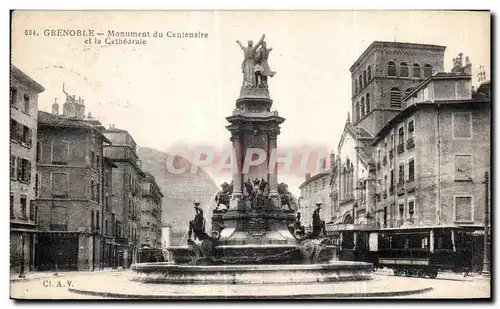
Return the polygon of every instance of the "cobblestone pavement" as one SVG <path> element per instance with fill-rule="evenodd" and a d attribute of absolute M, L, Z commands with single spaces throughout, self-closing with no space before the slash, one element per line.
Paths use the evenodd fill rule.
<path fill-rule="evenodd" d="M 227 291 L 227 294 L 252 295 L 264 294 L 285 296 L 296 293 L 308 294 L 308 290 L 312 292 L 340 293 L 382 291 L 425 288 L 432 287 L 432 290 L 418 294 L 403 296 L 394 296 L 390 298 L 410 298 L 414 299 L 433 298 L 488 298 L 490 294 L 490 281 L 480 276 L 465 277 L 455 274 L 441 274 L 435 279 L 411 278 L 394 276 L 390 271 L 379 271 L 373 274 L 373 281 L 334 283 L 329 284 L 288 286 L 278 285 L 263 285 L 215 286 L 211 287 L 207 285 L 196 286 L 149 284 L 144 284 L 128 281 L 128 272 L 118 272 L 80 272 L 60 274 L 56 276 L 48 274 L 44 276 L 32 276 L 30 280 L 18 281 L 11 281 L 11 297 L 25 299 L 103 299 L 103 297 L 78 294 L 68 291 L 68 287 L 92 290 L 108 290 L 134 294 L 165 295 L 180 296 L 205 291 L 207 293 Z"/>

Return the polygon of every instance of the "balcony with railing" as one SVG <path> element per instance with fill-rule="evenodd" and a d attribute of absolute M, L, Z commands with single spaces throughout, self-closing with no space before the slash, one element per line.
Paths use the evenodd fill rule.
<path fill-rule="evenodd" d="M 413 148 L 415 145 L 414 141 L 414 137 L 410 137 L 407 141 L 407 145 L 406 148 L 409 149 Z"/>
<path fill-rule="evenodd" d="M 404 152 L 404 142 L 400 143 L 402 144 L 397 145 L 397 153 L 400 154 Z"/>
<path fill-rule="evenodd" d="M 406 185 L 406 191 L 409 193 L 414 192 L 416 189 L 416 183 L 414 179 L 414 178 L 412 179 L 408 179 Z"/>

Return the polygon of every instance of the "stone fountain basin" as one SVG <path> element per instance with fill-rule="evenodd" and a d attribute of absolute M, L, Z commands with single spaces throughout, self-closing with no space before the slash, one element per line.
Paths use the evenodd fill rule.
<path fill-rule="evenodd" d="M 132 281 L 147 283 L 184 284 L 223 284 L 227 285 L 238 284 L 281 284 L 285 283 L 302 284 L 324 282 L 336 282 L 370 280 L 372 265 L 368 263 L 340 261 L 332 261 L 328 263 L 314 264 L 281 264 L 271 265 L 267 264 L 255 265 L 205 265 L 201 266 L 189 265 L 179 265 L 171 263 L 142 263 L 132 265 Z"/>
<path fill-rule="evenodd" d="M 308 263 L 298 245 L 278 244 L 249 244 L 247 245 L 220 245 L 215 247 L 215 259 L 218 260 L 218 264 L 299 264 Z M 167 248 L 172 254 L 173 259 L 176 264 L 189 264 L 195 257 L 195 252 L 188 246 L 174 246 Z M 332 246 L 325 246 L 321 251 L 316 262 L 321 263 L 326 263 L 335 257 L 335 251 L 336 247 Z"/>

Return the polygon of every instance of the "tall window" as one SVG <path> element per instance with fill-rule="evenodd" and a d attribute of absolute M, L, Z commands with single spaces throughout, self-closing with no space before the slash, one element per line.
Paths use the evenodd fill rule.
<path fill-rule="evenodd" d="M 95 231 L 95 227 L 94 214 L 94 210 L 91 210 L 91 231 L 93 232 Z"/>
<path fill-rule="evenodd" d="M 26 183 L 30 183 L 31 179 L 31 162 L 26 159 L 20 158 L 18 158 L 18 180 Z"/>
<path fill-rule="evenodd" d="M 410 159 L 409 162 L 409 172 L 408 181 L 411 182 L 415 180 L 414 177 L 414 171 L 415 173 L 414 166 L 414 159 Z"/>
<path fill-rule="evenodd" d="M 99 233 L 100 229 L 100 213 L 98 210 L 96 213 L 96 229 Z"/>
<path fill-rule="evenodd" d="M 19 157 L 17 159 L 17 180 L 19 181 L 23 181 L 23 159 Z"/>
<path fill-rule="evenodd" d="M 36 173 L 35 178 L 35 197 L 39 197 L 41 189 L 40 187 L 41 185 L 40 178 L 40 174 L 38 173 Z"/>
<path fill-rule="evenodd" d="M 412 138 L 414 135 L 414 122 L 415 121 L 411 120 L 408 123 L 408 139 Z"/>
<path fill-rule="evenodd" d="M 360 115 L 360 111 L 359 102 L 358 100 L 355 104 L 356 112 L 356 120 L 359 121 L 361 117 Z"/>
<path fill-rule="evenodd" d="M 23 144 L 24 144 L 29 147 L 31 147 L 32 139 L 32 130 L 29 128 L 25 126 L 23 126 Z"/>
<path fill-rule="evenodd" d="M 25 143 L 24 136 L 24 131 L 25 125 L 24 127 L 21 123 L 17 123 L 17 139 L 16 139 L 18 142 Z"/>
<path fill-rule="evenodd" d="M 366 113 L 368 114 L 370 111 L 370 95 L 368 92 L 366 95 Z"/>
<path fill-rule="evenodd" d="M 10 219 L 15 218 L 14 203 L 14 195 L 11 194 L 10 197 Z"/>
<path fill-rule="evenodd" d="M 354 78 L 354 82 L 353 84 L 354 88 L 353 86 L 354 93 L 355 95 L 358 91 L 358 87 L 357 78 Z"/>
<path fill-rule="evenodd" d="M 15 87 L 11 87 L 10 90 L 10 105 L 13 107 L 17 107 L 17 99 L 18 101 L 17 94 L 17 89 Z"/>
<path fill-rule="evenodd" d="M 11 155 L 10 158 L 10 178 L 12 179 L 16 179 L 16 157 Z"/>
<path fill-rule="evenodd" d="M 37 141 L 36 150 L 36 162 L 40 162 L 41 156 L 41 143 Z"/>
<path fill-rule="evenodd" d="M 404 163 L 401 163 L 399 166 L 399 175 L 398 184 L 403 184 L 404 182 Z"/>
<path fill-rule="evenodd" d="M 472 181 L 472 156 L 470 155 L 455 155 L 455 181 Z"/>
<path fill-rule="evenodd" d="M 369 82 L 372 78 L 371 68 L 370 64 L 367 68 L 367 79 Z"/>
<path fill-rule="evenodd" d="M 472 201 L 472 197 L 468 196 L 458 196 L 456 197 L 455 198 L 455 221 L 460 222 L 469 222 L 473 221 Z"/>
<path fill-rule="evenodd" d="M 453 137 L 456 138 L 463 138 L 467 139 L 472 137 L 472 114 L 468 112 L 454 112 L 453 114 L 452 112 L 453 133 Z"/>
<path fill-rule="evenodd" d="M 409 221 L 412 223 L 414 223 L 414 215 L 415 209 L 414 209 L 415 207 L 414 206 L 415 202 L 413 201 L 409 201 L 408 203 L 408 207 Z"/>
<path fill-rule="evenodd" d="M 399 145 L 404 144 L 404 128 L 402 127 L 400 127 L 398 131 L 398 139 L 399 143 L 398 143 Z"/>
<path fill-rule="evenodd" d="M 363 96 L 361 99 L 361 117 L 364 117 L 365 115 L 365 100 Z"/>
<path fill-rule="evenodd" d="M 27 197 L 23 195 L 22 194 L 20 198 L 21 214 L 21 218 L 23 219 L 27 219 Z"/>
<path fill-rule="evenodd" d="M 390 92 L 390 106 L 393 107 L 400 108 L 401 106 L 401 92 L 399 88 L 392 88 Z"/>
<path fill-rule="evenodd" d="M 413 64 L 413 77 L 416 78 L 421 78 L 421 69 L 419 64 Z"/>
<path fill-rule="evenodd" d="M 30 201 L 29 210 L 29 217 L 31 221 L 35 221 L 35 201 L 33 200 Z"/>
<path fill-rule="evenodd" d="M 396 64 L 394 62 L 390 61 L 387 66 L 387 76 L 396 77 L 396 73 L 397 69 L 396 68 Z"/>
<path fill-rule="evenodd" d="M 409 77 L 409 71 L 408 64 L 404 62 L 403 61 L 400 65 L 400 77 Z"/>
<path fill-rule="evenodd" d="M 24 95 L 24 112 L 28 114 L 30 114 L 30 99 L 29 95 L 25 94 Z"/>
<path fill-rule="evenodd" d="M 96 201 L 99 203 L 101 203 L 101 188 L 100 183 L 98 180 L 96 183 Z"/>
<path fill-rule="evenodd" d="M 11 119 L 10 120 L 10 139 L 14 141 L 18 141 L 17 136 L 17 122 L 15 120 Z"/>
<path fill-rule="evenodd" d="M 363 71 L 363 84 L 366 85 L 367 83 L 367 78 L 366 71 Z"/>
<path fill-rule="evenodd" d="M 400 203 L 398 207 L 399 209 L 399 218 L 397 219 L 402 220 L 404 219 L 404 203 Z"/>
<path fill-rule="evenodd" d="M 430 64 L 426 64 L 425 66 L 424 64 L 424 78 L 428 78 L 428 77 L 432 76 L 432 74 L 433 70 L 431 65 Z"/>
<path fill-rule="evenodd" d="M 361 90 L 362 89 L 364 85 L 363 86 L 363 82 L 362 73 L 359 77 L 359 89 Z"/>
<path fill-rule="evenodd" d="M 93 200 L 94 202 L 95 198 L 95 182 L 93 177 L 91 180 L 90 186 L 91 192 L 91 200 Z"/>
<path fill-rule="evenodd" d="M 94 167 L 95 167 L 95 153 L 93 150 L 91 153 L 91 166 Z"/>
<path fill-rule="evenodd" d="M 394 187 L 394 170 L 391 170 L 390 175 L 390 187 Z"/>

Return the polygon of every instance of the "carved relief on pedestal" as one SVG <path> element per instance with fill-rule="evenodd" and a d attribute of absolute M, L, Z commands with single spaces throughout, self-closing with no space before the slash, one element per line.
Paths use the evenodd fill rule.
<path fill-rule="evenodd" d="M 247 232 L 252 236 L 256 237 L 260 237 L 264 235 L 267 231 L 267 221 L 265 218 L 257 217 L 253 217 L 255 218 L 250 218 L 247 223 Z"/>

